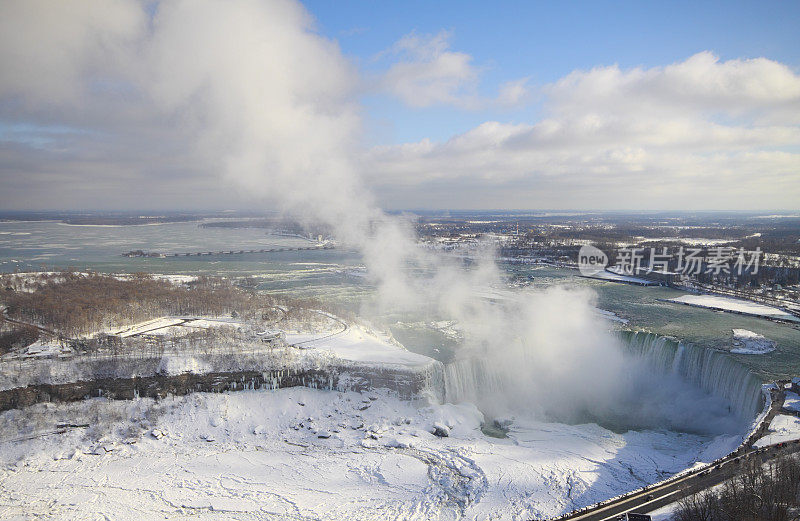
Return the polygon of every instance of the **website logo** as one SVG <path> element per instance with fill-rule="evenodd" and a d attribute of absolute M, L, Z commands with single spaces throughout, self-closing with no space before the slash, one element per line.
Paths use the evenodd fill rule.
<path fill-rule="evenodd" d="M 591 245 L 585 245 L 580 248 L 578 256 L 578 267 L 582 275 L 591 277 L 604 270 L 608 264 L 608 257 L 603 251 Z"/>

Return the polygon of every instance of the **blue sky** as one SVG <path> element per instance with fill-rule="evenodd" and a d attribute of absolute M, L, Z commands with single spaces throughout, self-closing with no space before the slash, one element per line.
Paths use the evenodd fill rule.
<path fill-rule="evenodd" d="M 768 2 L 702 2 L 692 1 L 664 2 L 629 1 L 605 2 L 502 2 L 416 1 L 398 2 L 309 0 L 303 3 L 316 19 L 320 33 L 338 42 L 343 52 L 366 70 L 380 71 L 387 63 L 378 56 L 407 33 L 432 34 L 445 30 L 452 32 L 451 49 L 469 54 L 481 73 L 479 89 L 484 96 L 493 96 L 502 82 L 529 76 L 531 86 L 553 82 L 574 70 L 616 64 L 623 68 L 661 66 L 683 60 L 700 51 L 712 51 L 722 59 L 766 57 L 797 68 L 800 64 L 800 2 L 790 1 Z M 449 107 L 410 108 L 389 96 L 365 96 L 364 103 L 371 120 L 371 138 L 377 142 L 402 143 L 426 138 L 444 140 L 490 119 L 507 122 L 529 122 L 538 116 L 538 103 L 511 110 L 461 110 Z"/>

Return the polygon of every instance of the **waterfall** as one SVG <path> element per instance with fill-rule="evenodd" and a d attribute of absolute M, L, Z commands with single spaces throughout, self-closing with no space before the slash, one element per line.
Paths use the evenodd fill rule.
<path fill-rule="evenodd" d="M 503 388 L 503 379 L 501 373 L 487 359 L 479 357 L 470 357 L 452 361 L 445 366 L 444 377 L 445 400 L 454 403 L 466 400 L 477 404 L 479 396 L 500 392 Z"/>
<path fill-rule="evenodd" d="M 643 331 L 625 331 L 618 332 L 624 344 L 631 353 L 647 360 L 655 369 L 663 374 L 673 373 L 711 394 L 725 399 L 730 402 L 735 411 L 743 418 L 754 418 L 762 408 L 761 380 L 746 367 L 722 351 L 700 347 L 671 338 Z"/>
<path fill-rule="evenodd" d="M 652 380 L 646 375 L 640 375 L 637 381 L 653 387 L 681 382 L 729 404 L 730 411 L 744 421 L 755 417 L 763 406 L 760 379 L 746 367 L 724 352 L 705 348 L 648 332 L 627 330 L 616 333 L 630 363 L 628 371 L 652 371 Z M 444 367 L 444 388 L 445 400 L 454 403 L 467 400 L 481 407 L 491 402 L 493 396 L 505 402 L 516 398 L 524 389 L 512 388 L 525 383 L 513 379 L 514 368 L 497 357 L 474 355 L 452 361 Z M 616 410 L 612 407 L 606 411 L 607 418 L 599 408 L 594 414 L 597 421 L 614 422 L 624 417 L 624 411 L 635 406 L 639 399 L 635 396 L 626 396 L 627 402 L 619 404 L 620 409 Z M 517 404 L 525 407 L 537 407 L 549 396 L 546 390 L 538 388 L 535 394 Z M 686 417 L 683 426 L 691 422 L 691 404 L 672 404 Z M 536 371 L 548 371 L 542 367 L 531 367 L 531 377 L 536 380 Z M 713 411 L 716 416 L 727 416 L 725 409 Z M 641 418 L 633 417 L 632 426 L 641 425 Z M 584 389 L 584 399 L 592 400 L 589 389 Z M 655 392 L 650 398 L 660 395 Z"/>

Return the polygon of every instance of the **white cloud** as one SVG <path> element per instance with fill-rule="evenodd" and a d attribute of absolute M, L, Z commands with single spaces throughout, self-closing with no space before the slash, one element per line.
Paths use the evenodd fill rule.
<path fill-rule="evenodd" d="M 3 72 L 0 76 L 0 98 L 16 96 L 33 104 L 57 104 L 78 101 L 90 86 L 84 80 L 88 74 L 101 80 L 100 71 L 118 68 L 134 39 L 144 28 L 146 17 L 138 4 L 124 0 L 84 2 L 50 2 L 45 0 L 5 1 L 0 10 L 0 60 Z"/>
<path fill-rule="evenodd" d="M 332 195 L 362 190 L 348 163 L 359 131 L 359 110 L 354 101 L 358 74 L 333 42 L 318 35 L 303 5 L 291 0 L 191 0 L 150 3 L 128 0 L 88 2 L 45 2 L 23 0 L 0 3 L 0 122 L 11 130 L 0 135 L 0 207 L 115 207 L 122 200 L 127 207 L 160 208 L 196 206 L 217 207 L 264 196 L 289 207 L 319 196 L 315 209 L 325 212 Z"/>
<path fill-rule="evenodd" d="M 459 108 L 473 110 L 495 105 L 506 107 L 517 106 L 526 100 L 528 95 L 527 78 L 510 81 L 501 85 L 496 99 L 489 99 L 478 94 L 478 86 L 482 70 L 475 65 L 471 55 L 451 50 L 452 32 L 442 31 L 435 35 L 419 35 L 415 33 L 408 34 L 396 42 L 389 50 L 381 54 L 396 57 L 397 61 L 380 78 L 380 88 L 396 97 L 411 107 L 427 107 L 437 105 L 451 105 Z"/>
<path fill-rule="evenodd" d="M 663 68 L 621 70 L 616 66 L 577 71 L 544 88 L 546 118 L 531 124 L 505 124 L 491 121 L 446 141 L 373 148 L 365 163 L 386 204 L 408 206 L 555 208 L 794 208 L 800 200 L 800 77 L 784 65 L 767 59 L 720 61 L 710 53 L 702 53 Z M 416 205 L 404 200 L 417 192 Z"/>
<path fill-rule="evenodd" d="M 443 31 L 433 36 L 421 36 L 413 33 L 405 36 L 395 43 L 389 52 L 400 59 L 383 75 L 382 87 L 411 107 L 425 107 L 437 104 L 450 104 L 460 106 L 469 106 L 477 102 L 476 85 L 479 74 L 473 64 L 471 55 L 449 50 L 450 32 Z"/>
<path fill-rule="evenodd" d="M 800 77 L 785 65 L 765 58 L 749 59 L 734 59 L 722 62 L 712 53 L 706 51 L 694 55 L 683 61 L 666 66 L 647 69 L 637 68 L 622 72 L 618 66 L 600 67 L 587 71 L 576 71 L 543 89 L 559 114 L 584 114 L 589 112 L 665 114 L 672 116 L 677 112 L 693 116 L 699 114 L 707 116 L 715 114 L 752 119 L 760 123 L 769 121 L 796 124 L 800 118 Z"/>
<path fill-rule="evenodd" d="M 525 102 L 530 95 L 530 92 L 528 84 L 529 78 L 520 79 L 509 81 L 501 85 L 499 91 L 497 98 L 495 101 L 498 105 L 505 107 L 512 107 L 517 106 Z"/>

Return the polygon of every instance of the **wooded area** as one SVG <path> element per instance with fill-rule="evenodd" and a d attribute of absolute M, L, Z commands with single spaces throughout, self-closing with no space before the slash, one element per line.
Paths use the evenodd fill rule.
<path fill-rule="evenodd" d="M 222 316 L 232 314 L 244 317 L 255 316 L 275 304 L 271 297 L 238 288 L 227 279 L 208 277 L 200 277 L 194 281 L 179 285 L 147 274 L 135 274 L 124 278 L 95 273 L 60 272 L 39 274 L 22 282 L 16 275 L 3 275 L 0 279 L 3 289 L 0 299 L 7 309 L 6 313 L 10 318 L 37 324 L 67 337 L 74 337 L 89 334 L 105 328 L 123 326 L 166 315 L 180 315 Z"/>
<path fill-rule="evenodd" d="M 5 323 L 0 316 L 0 355 L 4 354 L 13 350 L 27 346 L 35 342 L 39 337 L 39 330 L 32 326 L 21 326 Z"/>

